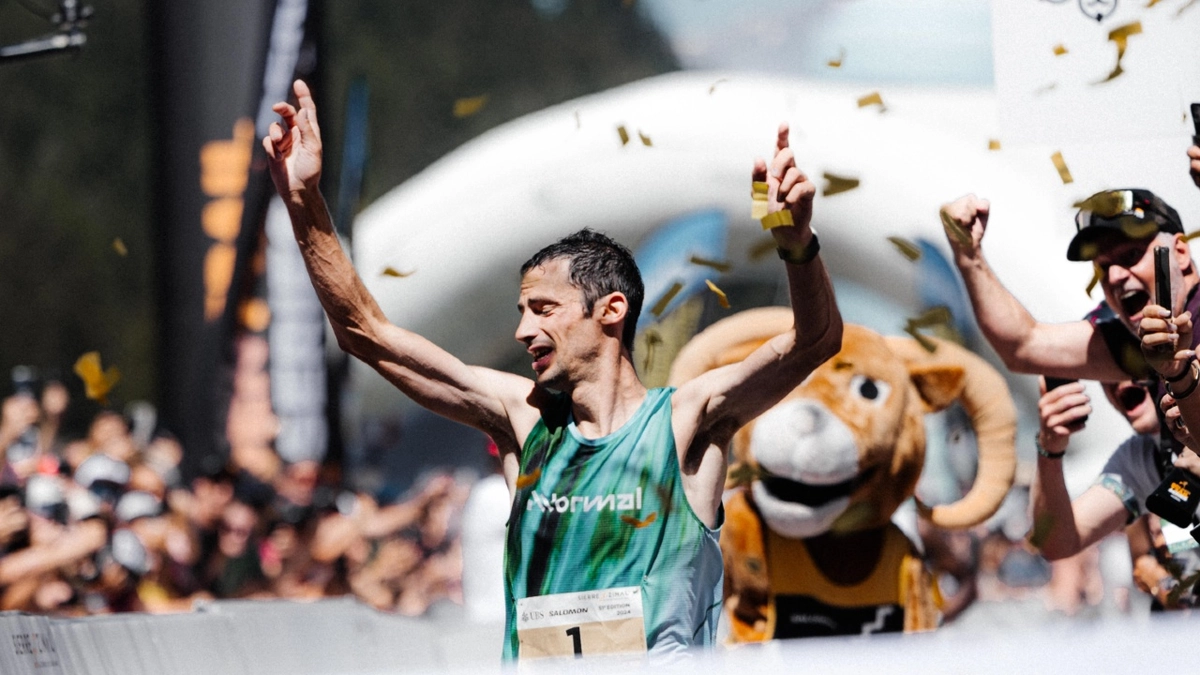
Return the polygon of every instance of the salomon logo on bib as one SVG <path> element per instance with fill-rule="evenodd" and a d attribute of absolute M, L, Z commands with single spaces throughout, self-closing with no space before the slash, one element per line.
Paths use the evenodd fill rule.
<path fill-rule="evenodd" d="M 540 512 L 554 512 L 563 513 L 567 512 L 614 511 L 637 510 L 642 507 L 642 488 L 638 487 L 634 492 L 626 493 L 611 493 L 606 495 L 594 496 L 558 495 L 554 493 L 548 496 L 535 492 L 531 493 L 531 498 L 527 503 L 527 511 L 534 510 L 535 506 Z"/>

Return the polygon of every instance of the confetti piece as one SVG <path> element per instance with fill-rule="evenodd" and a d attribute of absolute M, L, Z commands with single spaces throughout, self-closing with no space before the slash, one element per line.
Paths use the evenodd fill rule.
<path fill-rule="evenodd" d="M 1198 0 L 1190 0 L 1178 9 L 1176 13 L 1176 17 L 1181 16 L 1184 12 L 1192 7 L 1196 4 Z"/>
<path fill-rule="evenodd" d="M 683 288 L 682 282 L 675 282 L 661 298 L 656 303 L 650 311 L 656 317 L 660 316 L 666 308 L 675 297 Z"/>
<path fill-rule="evenodd" d="M 633 516 L 627 515 L 622 515 L 621 520 L 637 529 L 643 528 L 655 522 L 657 518 L 657 512 L 653 512 L 644 520 L 640 520 Z"/>
<path fill-rule="evenodd" d="M 652 143 L 651 138 L 647 135 L 641 132 L 640 128 L 637 133 L 643 145 L 648 147 L 652 147 Z"/>
<path fill-rule="evenodd" d="M 1073 183 L 1073 178 L 1069 170 L 1061 153 L 1056 151 L 1051 157 L 1052 162 L 1057 170 L 1064 185 Z"/>
<path fill-rule="evenodd" d="M 831 68 L 839 68 L 842 66 L 846 53 L 845 48 L 839 48 L 839 55 L 837 58 L 828 60 L 826 65 Z"/>
<path fill-rule="evenodd" d="M 386 266 L 381 272 L 381 276 L 386 276 L 391 277 L 402 278 L 410 276 L 415 273 L 415 270 L 407 272 L 401 272 L 390 266 Z"/>
<path fill-rule="evenodd" d="M 732 270 L 732 263 L 711 260 L 694 255 L 688 260 L 693 264 L 708 267 L 716 270 L 722 273 L 726 273 Z"/>
<path fill-rule="evenodd" d="M 747 463 L 739 463 L 729 467 L 727 474 L 727 483 L 730 487 L 741 486 L 746 486 L 761 478 L 765 472 L 757 467 Z"/>
<path fill-rule="evenodd" d="M 630 137 L 625 127 L 622 125 L 617 127 L 617 131 L 621 141 L 621 145 L 624 146 L 628 144 Z"/>
<path fill-rule="evenodd" d="M 1133 209 L 1132 193 L 1124 190 L 1113 190 L 1095 194 L 1085 199 L 1073 203 L 1072 207 L 1090 211 L 1102 217 L 1110 218 Z"/>
<path fill-rule="evenodd" d="M 886 239 L 892 243 L 903 256 L 909 260 L 914 262 L 920 259 L 922 254 L 920 248 L 913 243 L 903 238 L 896 236 L 891 236 Z"/>
<path fill-rule="evenodd" d="M 1161 1 L 1162 0 L 1150 0 L 1148 4 L 1145 6 L 1147 9 L 1153 7 Z"/>
<path fill-rule="evenodd" d="M 518 476 L 516 483 L 516 489 L 524 489 L 532 486 L 537 483 L 541 475 L 541 469 L 540 467 L 529 474 Z"/>
<path fill-rule="evenodd" d="M 913 338 L 927 351 L 931 353 L 936 353 L 937 345 L 928 338 L 920 333 L 914 328 L 910 326 L 907 326 L 904 331 Z"/>
<path fill-rule="evenodd" d="M 1185 235 L 1185 241 L 1189 241 L 1197 237 L 1200 237 L 1200 229 L 1192 232 Z"/>
<path fill-rule="evenodd" d="M 711 291 L 717 296 L 720 306 L 725 309 L 729 309 L 731 307 L 726 294 L 720 289 L 710 280 L 706 279 L 705 282 L 710 291 Z"/>
<path fill-rule="evenodd" d="M 1057 87 L 1057 83 L 1049 83 L 1040 87 L 1039 87 L 1033 91 L 1033 96 L 1040 96 L 1056 89 Z"/>
<path fill-rule="evenodd" d="M 635 0 L 622 0 L 622 3 L 623 7 L 627 8 L 631 7 L 634 3 Z"/>
<path fill-rule="evenodd" d="M 997 139 L 989 139 L 988 144 L 988 151 L 997 151 L 1001 150 L 1001 142 Z"/>
<path fill-rule="evenodd" d="M 882 99 L 881 95 L 878 91 L 874 91 L 857 99 L 857 107 L 862 108 L 872 105 L 877 105 L 879 108 L 879 112 L 885 112 L 887 109 Z"/>
<path fill-rule="evenodd" d="M 794 225 L 794 221 L 791 212 L 785 209 L 767 215 L 760 220 L 763 229 L 768 230 L 783 226 L 790 226 Z"/>
<path fill-rule="evenodd" d="M 715 92 L 717 85 L 728 81 L 728 78 L 720 78 L 710 85 L 708 92 L 711 96 Z"/>
<path fill-rule="evenodd" d="M 1115 28 L 1108 34 L 1108 40 L 1114 42 L 1117 47 L 1117 59 L 1116 64 L 1112 72 L 1104 79 L 1094 84 L 1099 84 L 1110 81 L 1123 74 L 1122 62 L 1127 46 L 1129 36 L 1136 35 L 1143 33 L 1140 21 L 1135 21 Z"/>
<path fill-rule="evenodd" d="M 649 328 L 644 332 L 644 338 L 646 345 L 646 355 L 643 364 L 642 373 L 649 373 L 654 361 L 654 357 L 657 346 L 663 343 L 663 339 L 656 330 Z"/>
<path fill-rule="evenodd" d="M 777 248 L 778 244 L 773 237 L 769 237 L 754 244 L 748 249 L 747 254 L 748 259 L 752 261 L 759 261 L 768 255 Z"/>
<path fill-rule="evenodd" d="M 580 114 L 577 109 L 574 113 L 574 117 L 577 130 L 581 129 L 581 119 Z"/>
<path fill-rule="evenodd" d="M 823 187 L 822 196 L 830 196 L 855 189 L 859 186 L 860 182 L 858 178 L 849 177 L 836 175 L 825 171 L 822 176 L 829 182 Z"/>
<path fill-rule="evenodd" d="M 483 108 L 487 101 L 488 95 L 475 96 L 477 97 L 459 98 L 454 102 L 453 115 L 455 118 L 462 119 L 477 114 Z"/>
<path fill-rule="evenodd" d="M 751 217 L 756 220 L 760 220 L 768 215 L 769 210 L 768 199 L 769 186 L 767 182 L 759 181 L 752 182 L 752 194 Z"/>
<path fill-rule="evenodd" d="M 923 328 L 946 325 L 950 324 L 953 317 L 948 307 L 940 305 L 931 308 L 917 317 L 908 320 L 908 324 L 916 328 Z"/>
<path fill-rule="evenodd" d="M 1062 44 L 1058 44 L 1053 47 L 1053 52 L 1055 56 L 1060 56 L 1064 55 L 1068 53 L 1068 49 Z"/>
<path fill-rule="evenodd" d="M 107 405 L 107 395 L 120 379 L 120 371 L 114 366 L 110 366 L 105 372 L 101 367 L 101 360 L 99 352 L 93 351 L 83 354 L 74 365 L 74 372 L 84 381 L 86 398 L 98 401 L 103 405 Z"/>
<path fill-rule="evenodd" d="M 965 247 L 970 247 L 973 241 L 971 234 L 966 231 L 959 223 L 944 210 L 940 210 L 940 216 L 945 230 L 951 235 L 958 240 L 961 245 Z"/>
<path fill-rule="evenodd" d="M 125 244 L 122 239 L 118 237 L 113 240 L 112 245 L 113 249 L 119 256 L 124 257 L 128 255 L 128 250 Z"/>
<path fill-rule="evenodd" d="M 1091 297 L 1092 292 L 1101 279 L 1102 277 L 1102 272 L 1097 265 L 1093 264 L 1093 268 L 1094 270 L 1092 279 L 1088 284 L 1085 290 L 1086 294 Z"/>

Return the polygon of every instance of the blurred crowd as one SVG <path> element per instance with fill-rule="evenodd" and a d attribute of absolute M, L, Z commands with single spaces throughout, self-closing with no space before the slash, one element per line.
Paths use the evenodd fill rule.
<path fill-rule="evenodd" d="M 5 399 L 0 410 L 0 450 L 3 454 L 3 473 L 0 477 L 0 609 L 74 616 L 126 611 L 187 612 L 200 599 L 251 598 L 311 599 L 351 594 L 380 609 L 418 616 L 441 599 L 461 603 L 462 556 L 458 529 L 471 481 L 445 472 L 426 476 L 399 502 L 382 504 L 368 494 L 341 489 L 339 473 L 311 461 L 283 464 L 269 477 L 232 464 L 206 466 L 189 484 L 179 471 L 184 449 L 174 437 L 142 419 L 146 403 L 123 414 L 105 410 L 93 417 L 83 438 L 65 439 L 60 428 L 71 397 L 62 382 L 48 381 L 37 390 L 19 391 Z"/>

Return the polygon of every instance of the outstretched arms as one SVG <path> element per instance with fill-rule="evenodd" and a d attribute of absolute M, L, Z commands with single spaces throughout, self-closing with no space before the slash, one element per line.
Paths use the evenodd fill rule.
<path fill-rule="evenodd" d="M 1000 281 L 983 255 L 982 242 L 990 215 L 990 202 L 971 193 L 941 207 L 941 217 L 956 265 L 962 276 L 980 329 L 1009 369 L 1014 371 L 1083 379 L 1118 380 L 1127 378 L 1111 356 L 1100 334 L 1086 321 L 1052 324 L 1038 322 Z"/>
<path fill-rule="evenodd" d="M 420 336 L 391 324 L 354 270 L 333 229 L 327 205 L 319 189 L 322 160 L 322 145 L 315 103 L 306 83 L 297 80 L 293 87 L 299 108 L 280 102 L 273 107 L 283 120 L 273 124 L 263 142 L 275 187 L 286 204 L 296 238 L 317 295 L 331 323 L 340 347 L 377 370 L 410 398 L 437 413 L 490 433 L 503 451 L 515 450 L 536 419 L 536 410 L 526 401 L 533 392 L 533 383 L 525 378 L 467 365 Z"/>

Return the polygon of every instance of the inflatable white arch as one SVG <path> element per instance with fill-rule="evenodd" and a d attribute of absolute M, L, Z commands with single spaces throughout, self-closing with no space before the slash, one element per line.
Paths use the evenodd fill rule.
<path fill-rule="evenodd" d="M 937 212 L 941 204 L 969 191 L 991 198 L 994 208 L 984 249 L 1006 284 L 1039 319 L 1054 321 L 1078 319 L 1101 298 L 1083 293 L 1092 268 L 1066 262 L 1064 253 L 1074 230 L 1070 204 L 1093 191 L 1125 181 L 1151 186 L 1187 214 L 1185 201 L 1195 202 L 1182 162 L 1111 162 L 1112 147 L 1076 148 L 1071 155 L 1078 182 L 1064 187 L 1045 148 L 988 151 L 988 139 L 997 137 L 995 96 L 990 90 L 882 92 L 887 111 L 856 105 L 865 89 L 784 77 L 690 71 L 660 76 L 558 105 L 507 123 L 467 143 L 372 204 L 357 218 L 353 246 L 356 265 L 391 321 L 427 336 L 470 364 L 511 364 L 524 355 L 514 339 L 519 264 L 540 247 L 583 226 L 602 230 L 633 247 L 658 224 L 699 209 L 717 208 L 729 221 L 727 258 L 735 265 L 732 278 L 779 275 L 780 263 L 772 256 L 751 262 L 745 252 L 765 236 L 749 215 L 749 170 L 754 156 L 769 156 L 779 121 L 789 121 L 798 164 L 821 184 L 823 171 L 856 177 L 862 182 L 856 190 L 816 199 L 814 222 L 821 235 L 823 257 L 834 276 L 874 290 L 881 301 L 911 313 L 916 306 L 914 267 L 885 238 L 892 235 L 934 241 L 948 255 Z M 1098 412 L 1076 446 L 1094 449 L 1078 473 L 1087 481 L 1128 428 L 1116 415 Z M 384 380 L 359 365 L 355 374 L 365 415 L 407 404 Z M 1029 401 L 1032 378 L 1017 378 L 1012 387 Z M 413 274 L 402 279 L 380 275 L 386 265 Z M 616 127 L 623 125 L 632 139 L 622 146 Z M 651 138 L 652 146 L 642 144 L 638 131 Z"/>

